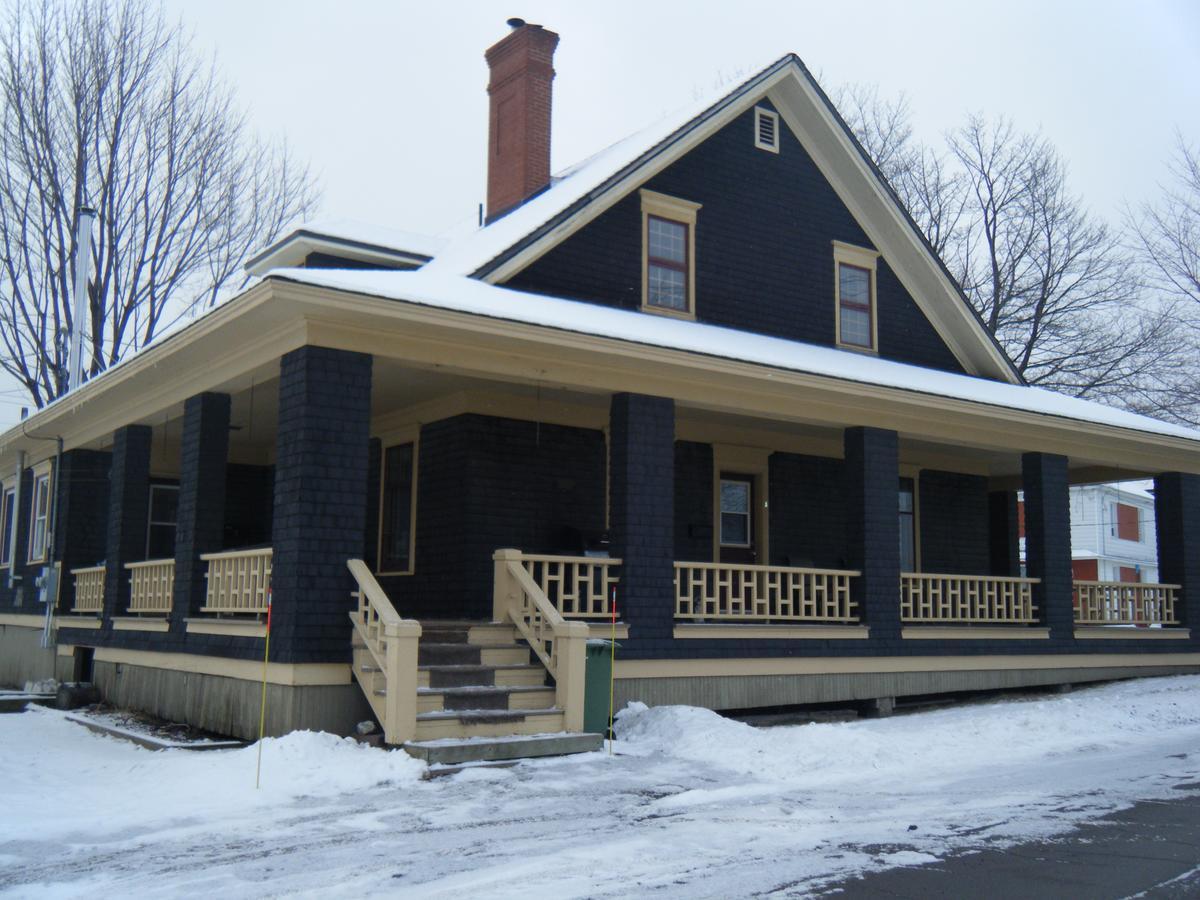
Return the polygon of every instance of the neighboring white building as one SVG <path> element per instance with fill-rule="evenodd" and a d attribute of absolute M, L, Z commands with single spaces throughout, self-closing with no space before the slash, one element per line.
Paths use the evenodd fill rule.
<path fill-rule="evenodd" d="M 1153 486 L 1152 480 L 1080 486 L 1071 488 L 1072 554 L 1075 579 L 1082 580 L 1158 582 L 1158 569 Z"/>
<path fill-rule="evenodd" d="M 1073 573 L 1076 580 L 1099 581 L 1158 582 L 1158 570 L 1153 481 L 1147 480 L 1075 486 L 1070 489 Z M 1021 558 L 1024 565 L 1024 521 L 1022 500 L 1021 531 Z"/>

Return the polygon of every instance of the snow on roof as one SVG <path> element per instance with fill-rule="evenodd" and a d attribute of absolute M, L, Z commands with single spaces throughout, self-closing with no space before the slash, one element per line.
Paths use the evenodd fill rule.
<path fill-rule="evenodd" d="M 751 77 L 732 88 L 725 86 L 649 125 L 555 175 L 550 187 L 499 219 L 451 243 L 427 265 L 428 269 L 446 274 L 470 275 L 559 214 L 585 198 L 627 167 L 650 155 L 666 140 L 732 100 L 750 84 L 767 76 L 780 64 L 792 59 L 790 55 L 756 71 Z"/>
<path fill-rule="evenodd" d="M 276 270 L 271 276 L 307 284 L 493 318 L 763 365 L 780 369 L 952 398 L 971 402 L 1199 441 L 1200 431 L 1041 389 L 957 374 L 831 348 L 717 326 L 513 290 L 466 277 L 437 272 L 429 265 L 413 272 L 300 269 Z"/>

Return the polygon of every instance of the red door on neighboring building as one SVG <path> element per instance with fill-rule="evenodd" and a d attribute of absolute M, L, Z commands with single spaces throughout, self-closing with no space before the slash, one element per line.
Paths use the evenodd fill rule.
<path fill-rule="evenodd" d="M 1098 581 L 1098 561 L 1094 559 L 1079 559 L 1072 561 L 1073 579 L 1083 581 Z"/>
<path fill-rule="evenodd" d="M 1121 566 L 1119 569 L 1119 581 L 1125 583 L 1138 583 L 1141 581 L 1140 572 L 1136 567 Z"/>

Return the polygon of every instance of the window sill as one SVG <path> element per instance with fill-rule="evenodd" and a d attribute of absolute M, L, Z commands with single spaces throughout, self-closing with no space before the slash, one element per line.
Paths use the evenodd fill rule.
<path fill-rule="evenodd" d="M 901 635 L 902 639 L 952 640 L 959 639 L 972 640 L 1034 640 L 1049 639 L 1049 629 L 1015 624 L 1011 625 L 982 626 L 976 625 L 930 626 L 902 626 Z"/>
<path fill-rule="evenodd" d="M 611 622 L 604 622 L 588 621 L 589 635 L 589 639 L 611 639 L 613 636 L 613 627 Z M 615 636 L 617 640 L 625 640 L 629 638 L 629 625 L 621 622 L 617 622 L 615 630 Z"/>
<path fill-rule="evenodd" d="M 1074 639 L 1163 640 L 1190 640 L 1190 629 L 1177 627 L 1141 628 L 1130 626 L 1113 625 L 1101 626 L 1076 626 L 1074 630 Z"/>
<path fill-rule="evenodd" d="M 98 629 L 102 627 L 102 621 L 98 615 L 78 615 L 74 616 L 56 617 L 55 622 L 55 627 L 59 629 L 64 628 L 93 629 Z"/>
<path fill-rule="evenodd" d="M 673 635 L 675 639 L 753 639 L 757 640 L 832 639 L 867 639 L 869 635 L 868 625 L 826 624 L 778 625 L 765 624 L 706 623 L 675 624 Z"/>
<path fill-rule="evenodd" d="M 122 617 L 112 619 L 113 630 L 123 630 L 157 632 L 168 632 L 170 621 L 165 617 Z"/>
<path fill-rule="evenodd" d="M 190 634 L 206 634 L 262 638 L 266 636 L 266 626 L 263 622 L 249 621 L 187 618 L 186 623 L 186 631 Z"/>
<path fill-rule="evenodd" d="M 694 311 L 688 310 L 676 310 L 665 307 L 654 306 L 643 303 L 641 307 L 642 312 L 688 321 L 695 321 L 696 317 Z"/>

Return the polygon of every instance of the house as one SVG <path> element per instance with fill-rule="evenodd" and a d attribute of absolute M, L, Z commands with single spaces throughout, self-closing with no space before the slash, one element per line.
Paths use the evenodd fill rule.
<path fill-rule="evenodd" d="M 267 731 L 304 727 L 343 730 L 374 711 L 390 740 L 581 730 L 586 639 L 618 627 L 615 699 L 733 709 L 828 701 L 866 701 L 884 711 L 897 696 L 1200 671 L 1200 432 L 1025 386 L 804 65 L 790 54 L 731 88 L 552 177 L 549 146 L 554 33 L 519 21 L 490 50 L 487 224 L 452 241 L 339 224 L 301 228 L 251 261 L 259 283 L 0 436 L 6 585 L 0 589 L 0 678 L 90 676 L 111 701 L 245 737 L 256 733 L 268 593 L 272 598 Z M 1073 585 L 1070 487 L 1121 477 L 1153 478 L 1160 583 Z M 1017 492 L 1023 491 L 1027 574 L 1019 564 Z M 37 583 L 57 566 L 63 575 L 43 606 Z"/>
<path fill-rule="evenodd" d="M 1073 485 L 1070 490 L 1073 575 L 1078 581 L 1157 582 L 1157 557 L 1153 481 L 1131 481 L 1089 485 Z M 1022 563 L 1025 563 L 1023 521 L 1020 530 Z M 1019 516 L 1023 516 L 1023 502 L 1019 499 Z"/>

